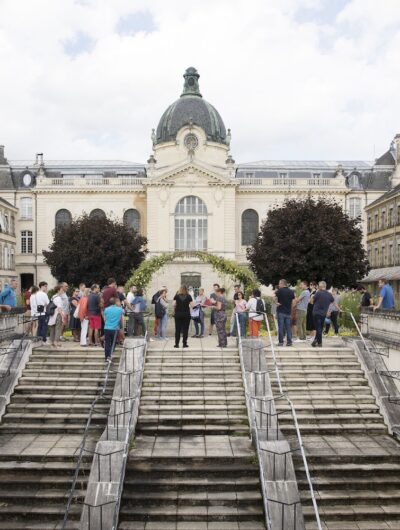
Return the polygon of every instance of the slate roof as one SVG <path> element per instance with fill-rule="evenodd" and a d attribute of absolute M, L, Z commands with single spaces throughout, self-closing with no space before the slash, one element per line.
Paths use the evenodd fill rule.
<path fill-rule="evenodd" d="M 373 162 L 358 160 L 335 161 L 315 160 L 262 160 L 237 165 L 239 169 L 255 169 L 259 168 L 264 169 L 268 168 L 271 169 L 297 169 L 304 168 L 302 169 L 329 170 L 336 170 L 341 165 L 344 169 L 353 170 L 354 168 L 361 169 L 367 169 L 373 167 Z"/>
<path fill-rule="evenodd" d="M 15 187 L 12 177 L 11 172 L 9 167 L 3 166 L 5 167 L 0 167 L 0 189 L 3 190 L 14 189 Z"/>
<path fill-rule="evenodd" d="M 400 195 L 400 184 L 388 191 L 377 199 L 371 203 L 366 207 L 367 210 L 384 201 L 393 197 L 397 195 Z"/>
<path fill-rule="evenodd" d="M 388 280 L 400 280 L 400 266 L 395 266 L 393 267 L 388 267 L 382 268 L 372 269 L 369 273 L 360 283 L 371 283 L 376 282 L 381 279 Z"/>
<path fill-rule="evenodd" d="M 378 165 L 383 165 L 394 166 L 395 164 L 395 159 L 392 151 L 389 149 L 388 151 L 384 153 L 381 157 L 377 158 L 375 164 Z"/>

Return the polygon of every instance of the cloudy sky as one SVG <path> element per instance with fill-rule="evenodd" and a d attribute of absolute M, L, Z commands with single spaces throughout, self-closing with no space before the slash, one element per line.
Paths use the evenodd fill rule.
<path fill-rule="evenodd" d="M 145 162 L 151 150 L 150 135 L 165 108 L 181 94 L 184 69 L 191 65 L 199 69 L 201 94 L 219 110 L 227 127 L 232 129 L 232 154 L 238 163 L 266 159 L 372 159 L 387 149 L 394 135 L 400 131 L 400 0 L 203 0 L 195 2 L 184 0 L 0 0 L 0 143 L 5 145 L 8 159 L 33 159 L 35 152 L 43 151 L 46 159 L 120 159 Z"/>

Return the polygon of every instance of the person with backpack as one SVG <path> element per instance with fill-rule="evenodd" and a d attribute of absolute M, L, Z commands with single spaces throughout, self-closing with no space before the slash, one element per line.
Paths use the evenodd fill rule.
<path fill-rule="evenodd" d="M 157 340 L 167 340 L 166 331 L 167 331 L 168 315 L 168 308 L 167 293 L 167 289 L 163 289 L 160 291 L 160 295 L 155 305 L 155 315 L 158 320 L 159 318 L 159 323 L 157 333 Z"/>
<path fill-rule="evenodd" d="M 35 294 L 34 307 L 31 301 L 31 307 L 32 315 L 38 318 L 38 325 L 37 336 L 41 338 L 44 344 L 47 342 L 48 326 L 49 317 L 46 312 L 46 309 L 49 303 L 49 299 L 47 294 L 48 286 L 47 282 L 43 281 L 39 283 L 39 291 Z"/>
<path fill-rule="evenodd" d="M 280 279 L 278 289 L 276 292 L 275 299 L 277 303 L 278 333 L 279 341 L 277 345 L 283 347 L 285 334 L 286 336 L 287 346 L 292 346 L 292 318 L 291 318 L 293 302 L 295 298 L 295 292 L 288 287 L 288 282 L 284 279 Z"/>
<path fill-rule="evenodd" d="M 162 286 L 160 290 L 155 293 L 152 297 L 151 302 L 151 304 L 155 306 L 159 298 L 162 291 L 162 290 L 166 289 L 166 286 Z M 154 327 L 154 336 L 157 337 L 159 324 L 160 324 L 160 320 L 155 314 Z"/>
<path fill-rule="evenodd" d="M 49 303 L 46 308 L 46 314 L 49 318 L 48 325 L 50 332 L 50 344 L 52 348 L 61 347 L 60 337 L 63 325 L 63 321 L 66 317 L 63 310 L 63 302 L 64 288 L 62 284 L 58 284 L 54 289 L 54 295 Z"/>
<path fill-rule="evenodd" d="M 261 298 L 261 293 L 259 289 L 255 289 L 252 291 L 252 295 L 247 303 L 246 307 L 249 312 L 249 333 L 250 337 L 258 337 L 264 317 L 263 313 L 265 312 L 265 306 L 264 302 Z"/>

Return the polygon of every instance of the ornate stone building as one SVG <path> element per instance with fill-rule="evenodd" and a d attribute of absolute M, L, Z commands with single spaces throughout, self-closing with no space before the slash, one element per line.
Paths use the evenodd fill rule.
<path fill-rule="evenodd" d="M 10 282 L 10 280 L 16 277 L 15 263 L 16 245 L 15 222 L 18 210 L 10 203 L 6 200 L 0 197 L 0 290 L 3 288 L 5 284 Z M 25 233 L 22 237 L 26 237 Z"/>
<path fill-rule="evenodd" d="M 176 250 L 190 251 L 200 249 L 246 264 L 246 248 L 256 236 L 260 224 L 270 208 L 283 202 L 287 197 L 326 196 L 336 199 L 351 216 L 358 217 L 366 224 L 364 208 L 396 184 L 394 177 L 395 160 L 389 152 L 373 163 L 362 161 L 264 161 L 237 164 L 231 153 L 231 134 L 217 110 L 202 97 L 199 87 L 199 73 L 193 68 L 188 68 L 184 75 L 184 87 L 181 96 L 166 109 L 152 135 L 152 152 L 146 164 L 117 161 L 51 161 L 38 154 L 35 160 L 6 162 L 3 149 L 0 153 L 0 195 L 18 208 L 16 266 L 24 286 L 45 279 L 52 282 L 50 273 L 42 258 L 42 250 L 47 249 L 52 240 L 52 232 L 57 223 L 66 223 L 84 211 L 93 215 L 112 215 L 135 227 L 147 237 L 150 255 Z M 166 267 L 154 281 L 153 289 L 166 283 L 174 291 L 181 281 L 197 286 L 203 284 L 208 287 L 218 278 L 207 265 L 199 263 L 188 256 L 187 260 Z M 25 246 L 23 237 L 28 232 L 32 246 Z"/>

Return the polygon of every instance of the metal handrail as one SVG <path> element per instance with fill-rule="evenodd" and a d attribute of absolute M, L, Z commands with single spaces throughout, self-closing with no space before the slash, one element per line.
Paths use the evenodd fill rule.
<path fill-rule="evenodd" d="M 282 385 L 279 368 L 277 361 L 269 323 L 267 313 L 263 312 L 251 311 L 263 315 L 266 324 L 271 350 L 273 357 L 274 369 L 279 389 L 279 394 L 278 398 L 284 398 L 290 406 L 299 446 L 296 450 L 299 450 L 302 456 L 303 463 L 308 483 L 314 511 L 317 524 L 318 530 L 322 530 L 320 518 L 317 504 L 302 440 L 298 423 L 295 409 L 293 404 L 284 391 Z M 241 367 L 246 393 L 246 402 L 248 411 L 253 420 L 255 439 L 255 443 L 258 456 L 260 455 L 261 449 L 256 419 L 256 407 L 250 405 L 249 401 L 254 399 L 247 390 L 247 383 L 244 375 L 245 371 L 244 364 L 242 359 L 243 355 L 243 350 L 239 319 L 238 314 L 236 314 L 240 356 Z M 266 481 L 260 456 L 259 459 L 259 466 L 262 485 L 263 499 L 267 526 L 269 530 L 273 530 L 270 512 L 268 504 L 269 499 L 267 491 Z M 269 398 L 274 400 L 277 398 Z M 260 397 L 255 398 L 260 400 Z"/>
<path fill-rule="evenodd" d="M 89 432 L 89 428 L 91 423 L 93 414 L 97 403 L 105 394 L 111 370 L 111 363 L 109 363 L 105 372 L 104 381 L 103 385 L 100 391 L 92 401 L 82 440 L 78 457 L 77 465 L 76 465 L 70 492 L 67 503 L 63 521 L 61 529 L 64 530 L 66 526 L 77 482 L 83 458 L 83 456 L 87 451 L 85 447 L 87 437 Z"/>
<path fill-rule="evenodd" d="M 287 401 L 291 409 L 297 437 L 305 471 L 307 478 L 316 520 L 319 530 L 322 530 L 318 507 L 316 499 L 305 453 L 302 439 L 298 423 L 297 416 L 293 403 L 283 390 L 280 377 L 280 373 L 277 361 L 270 327 L 267 314 L 268 313 L 263 313 L 267 329 L 275 370 L 280 392 L 281 394 L 285 395 Z"/>

